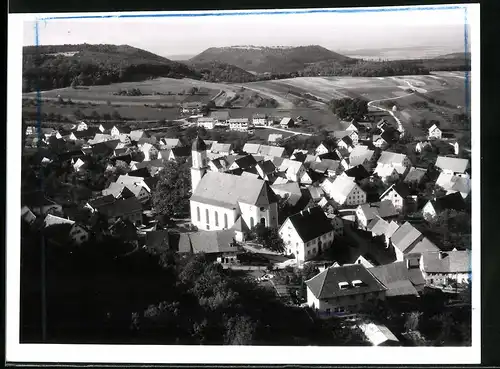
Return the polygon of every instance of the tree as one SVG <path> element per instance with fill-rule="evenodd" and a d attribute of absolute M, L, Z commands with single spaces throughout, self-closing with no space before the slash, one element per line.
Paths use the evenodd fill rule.
<path fill-rule="evenodd" d="M 121 120 L 122 117 L 121 117 L 120 113 L 116 110 L 114 110 L 112 114 L 112 118 L 115 120 Z"/>
<path fill-rule="evenodd" d="M 185 213 L 189 206 L 189 200 L 191 192 L 191 185 L 190 170 L 188 164 L 171 161 L 167 161 L 164 168 L 159 174 L 159 178 L 153 198 L 153 206 L 157 214 L 161 215 L 167 218 L 171 218 L 175 215 Z"/>
<path fill-rule="evenodd" d="M 194 94 L 198 93 L 199 89 L 196 87 L 190 87 L 192 88 L 188 89 L 188 94 L 192 95 L 196 95 Z"/>
<path fill-rule="evenodd" d="M 250 232 L 252 238 L 256 240 L 256 242 L 261 243 L 265 247 L 273 251 L 279 252 L 283 252 L 285 250 L 285 246 L 283 241 L 279 235 L 277 228 L 273 228 L 267 227 L 261 224 L 256 224 L 258 225 L 254 226 Z"/>

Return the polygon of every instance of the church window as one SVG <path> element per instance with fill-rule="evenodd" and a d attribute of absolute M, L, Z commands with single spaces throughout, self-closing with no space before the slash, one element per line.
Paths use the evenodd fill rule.
<path fill-rule="evenodd" d="M 206 223 L 209 224 L 210 222 L 209 214 L 209 210 L 207 208 L 206 211 Z"/>
<path fill-rule="evenodd" d="M 250 228 L 253 228 L 255 224 L 254 222 L 254 218 L 252 217 L 250 217 Z"/>
<path fill-rule="evenodd" d="M 224 227 L 227 228 L 228 228 L 228 219 L 227 214 L 224 214 Z"/>
<path fill-rule="evenodd" d="M 215 211 L 215 226 L 218 227 L 219 225 L 218 217 L 218 213 L 219 212 Z"/>
<path fill-rule="evenodd" d="M 198 206 L 197 208 L 197 221 L 200 222 L 201 220 L 200 208 Z"/>
<path fill-rule="evenodd" d="M 265 219 L 263 216 L 260 220 L 261 225 L 265 226 L 266 225 L 265 222 L 266 224 Z"/>

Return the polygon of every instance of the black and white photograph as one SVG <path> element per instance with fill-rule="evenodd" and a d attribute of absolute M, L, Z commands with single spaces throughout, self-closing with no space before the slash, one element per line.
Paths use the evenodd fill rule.
<path fill-rule="evenodd" d="M 225 11 L 31 14 L 9 15 L 9 37 L 7 149 L 7 360 L 50 362 L 249 364 L 328 364 L 479 363 L 480 354 L 479 78 L 479 4 L 402 7 Z"/>

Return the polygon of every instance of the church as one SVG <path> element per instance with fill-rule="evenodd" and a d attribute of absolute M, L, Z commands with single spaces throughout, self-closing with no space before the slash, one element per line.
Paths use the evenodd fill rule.
<path fill-rule="evenodd" d="M 256 178 L 239 176 L 225 173 L 208 171 L 207 148 L 205 142 L 197 136 L 192 146 L 192 166 L 191 171 L 192 193 L 190 200 L 191 222 L 200 230 L 216 230 L 244 228 L 249 229 L 253 228 L 258 222 L 268 227 L 278 227 L 278 199 L 266 181 Z"/>

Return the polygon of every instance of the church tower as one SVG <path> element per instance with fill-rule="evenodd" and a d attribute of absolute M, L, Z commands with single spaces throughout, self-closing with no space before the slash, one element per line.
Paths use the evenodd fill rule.
<path fill-rule="evenodd" d="M 194 192 L 201 179 L 205 174 L 207 170 L 208 165 L 207 156 L 207 148 L 205 142 L 201 138 L 197 137 L 194 141 L 192 145 L 192 161 L 191 176 L 192 192 Z"/>

